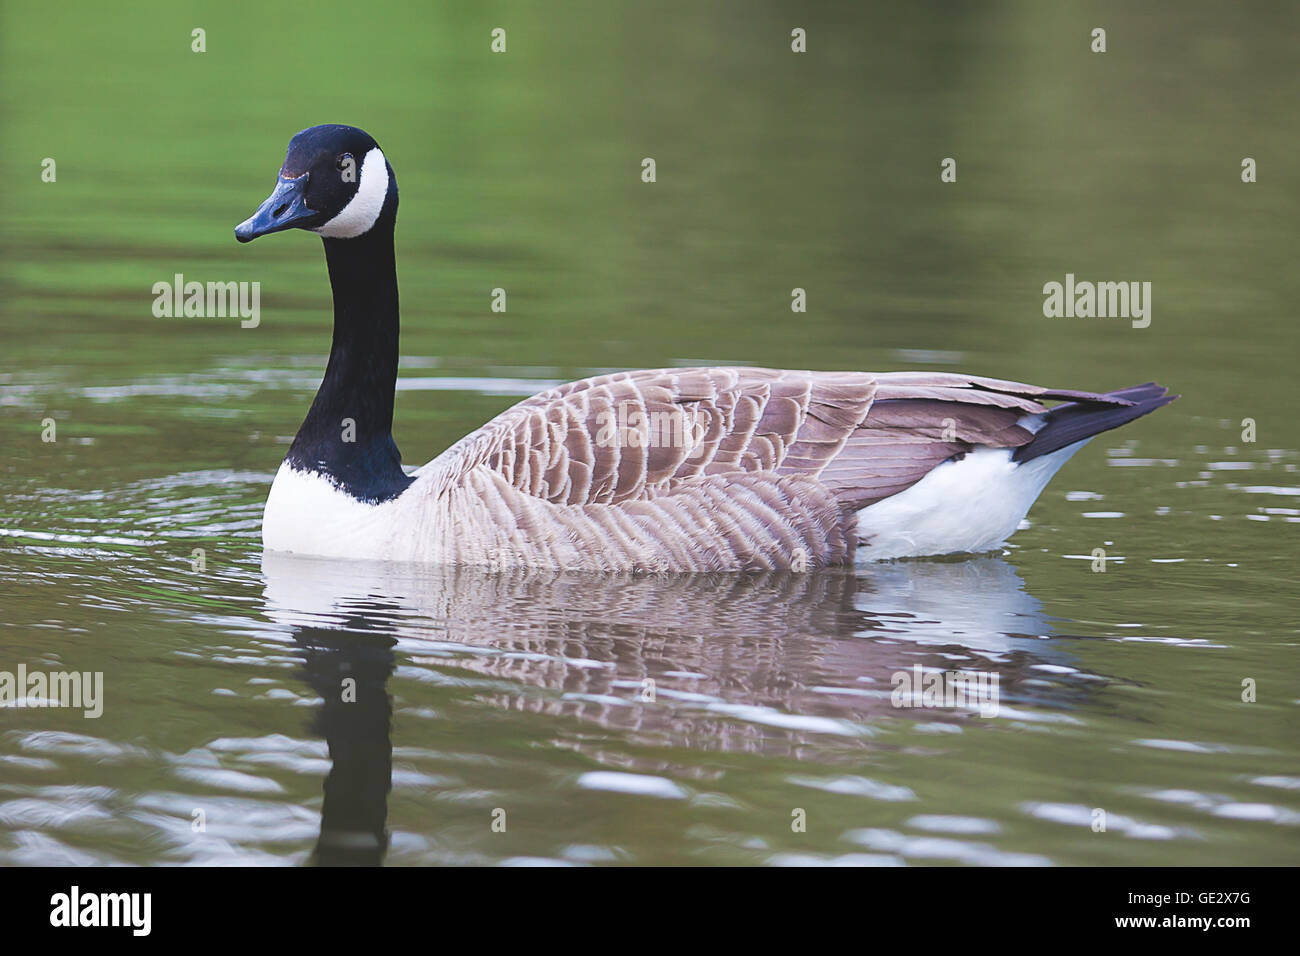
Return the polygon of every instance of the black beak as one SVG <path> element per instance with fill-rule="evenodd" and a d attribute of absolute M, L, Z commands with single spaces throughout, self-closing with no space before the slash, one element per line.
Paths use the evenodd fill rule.
<path fill-rule="evenodd" d="M 248 242 L 260 236 L 292 228 L 317 215 L 305 205 L 305 195 L 309 172 L 292 179 L 280 176 L 272 194 L 266 199 L 252 216 L 235 227 L 235 236 L 241 242 Z"/>

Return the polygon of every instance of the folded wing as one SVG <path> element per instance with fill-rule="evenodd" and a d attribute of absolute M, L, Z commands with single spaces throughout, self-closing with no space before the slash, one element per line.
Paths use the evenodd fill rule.
<path fill-rule="evenodd" d="M 1123 405 L 1125 400 L 1087 392 L 1047 389 L 1015 382 L 946 373 L 880 373 L 783 371 L 752 368 L 717 367 L 620 372 L 577 381 L 539 394 L 511 408 L 453 449 L 465 470 L 484 465 L 522 493 L 556 504 L 596 505 L 651 500 L 708 477 L 760 472 L 811 477 L 825 486 L 844 509 L 858 509 L 909 487 L 942 461 L 978 445 L 1015 448 L 1030 442 L 1033 432 L 1017 423 L 1024 416 L 1048 411 L 1041 401 L 1054 399 Z"/>

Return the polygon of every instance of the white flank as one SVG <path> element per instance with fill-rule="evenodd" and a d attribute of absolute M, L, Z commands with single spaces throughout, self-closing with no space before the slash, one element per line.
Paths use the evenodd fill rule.
<path fill-rule="evenodd" d="M 362 235 L 371 229 L 382 211 L 389 185 L 389 177 L 385 158 L 380 149 L 376 146 L 365 155 L 360 171 L 357 191 L 344 209 L 328 222 L 311 231 L 328 238 L 352 238 Z"/>
<path fill-rule="evenodd" d="M 858 517 L 858 560 L 883 560 L 895 558 L 987 551 L 1000 546 L 1015 531 L 1051 477 L 1085 442 L 1080 442 L 1022 464 L 1012 462 L 1013 450 L 979 446 L 960 460 L 941 463 L 917 483 L 899 493 L 860 510 Z"/>

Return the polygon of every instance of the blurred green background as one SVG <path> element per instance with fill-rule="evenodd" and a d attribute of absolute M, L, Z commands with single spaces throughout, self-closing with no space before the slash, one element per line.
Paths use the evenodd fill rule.
<path fill-rule="evenodd" d="M 464 362 L 560 367 L 648 367 L 694 358 L 795 366 L 876 369 L 913 364 L 894 349 L 959 351 L 969 371 L 1093 388 L 1157 378 L 1190 393 L 1184 407 L 1230 417 L 1277 407 L 1290 364 L 1297 213 L 1294 43 L 1300 9 L 1286 4 L 1192 4 L 1136 9 L 1124 4 L 524 4 L 458 3 L 278 5 L 134 4 L 128 9 L 8 2 L 3 7 L 4 335 L 11 369 L 63 364 L 116 381 L 123 370 L 180 370 L 218 354 L 321 355 L 326 352 L 328 289 L 316 239 L 301 233 L 241 248 L 230 232 L 267 194 L 291 133 L 322 121 L 362 125 L 382 143 L 402 186 L 398 245 L 406 353 Z M 264 325 L 245 332 L 227 322 L 155 321 L 148 289 L 178 271 L 196 280 L 261 280 Z M 1064 276 L 1154 283 L 1154 324 L 1141 332 L 1115 322 L 1043 319 L 1041 287 Z M 808 30 L 809 53 L 790 53 L 791 24 Z M 506 315 L 488 311 L 490 288 L 509 291 Z M 790 289 L 808 289 L 808 314 L 790 313 Z M 941 158 L 958 159 L 958 183 L 939 182 Z M 507 27 L 508 53 L 490 53 L 490 30 Z M 1241 184 L 1242 157 L 1257 159 L 1260 182 Z M 1091 54 L 1089 30 L 1108 29 L 1108 52 Z M 41 158 L 57 160 L 58 183 L 41 183 Z M 640 160 L 656 158 L 658 182 L 640 182 Z M 190 30 L 205 28 L 207 53 L 191 53 Z"/>

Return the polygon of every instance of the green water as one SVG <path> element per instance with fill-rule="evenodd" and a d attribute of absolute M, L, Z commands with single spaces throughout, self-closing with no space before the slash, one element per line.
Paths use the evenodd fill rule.
<path fill-rule="evenodd" d="M 1297 180 L 1295 6 L 1182 4 L 1169 11 L 1112 4 L 734 4 L 329 4 L 255 12 L 218 5 L 3 4 L 0 28 L 0 669 L 103 672 L 103 716 L 64 709 L 0 708 L 0 863 L 307 862 L 345 860 L 377 859 L 360 834 L 388 830 L 387 864 L 471 862 L 1273 864 L 1300 862 L 1300 689 L 1294 561 L 1300 512 L 1300 431 L 1295 414 Z M 291 133 L 322 121 L 359 124 L 380 140 L 402 186 L 397 245 L 404 332 L 395 435 L 407 463 L 421 463 L 525 394 L 599 370 L 719 362 L 803 368 L 958 370 L 1060 386 L 1105 389 L 1156 379 L 1184 395 L 1175 405 L 1091 443 L 1054 480 L 1003 554 L 783 577 L 607 578 L 370 566 L 262 557 L 259 520 L 269 483 L 310 401 L 328 353 L 329 295 L 319 241 L 299 232 L 237 246 L 231 231 L 267 195 Z M 1152 282 L 1152 322 L 1044 318 L 1042 285 L 1070 273 L 1082 280 Z M 892 676 L 918 665 L 998 674 L 999 714 L 891 706 Z M 261 321 L 154 318 L 152 286 L 179 272 L 188 280 L 261 282 Z M 1107 28 L 1107 53 L 1088 51 L 1094 26 Z M 808 53 L 790 52 L 792 27 L 807 29 Z M 344 678 L 357 680 L 357 703 L 337 703 Z M 507 29 L 507 53 L 489 52 L 492 28 Z M 1258 183 L 1241 183 L 1242 157 L 1257 160 Z M 942 158 L 957 159 L 957 182 L 940 182 Z M 508 312 L 489 310 L 495 287 L 508 290 Z M 790 312 L 794 287 L 807 290 L 808 312 Z M 657 182 L 641 182 L 642 158 L 656 159 Z M 206 53 L 191 52 L 193 28 L 206 29 Z"/>

